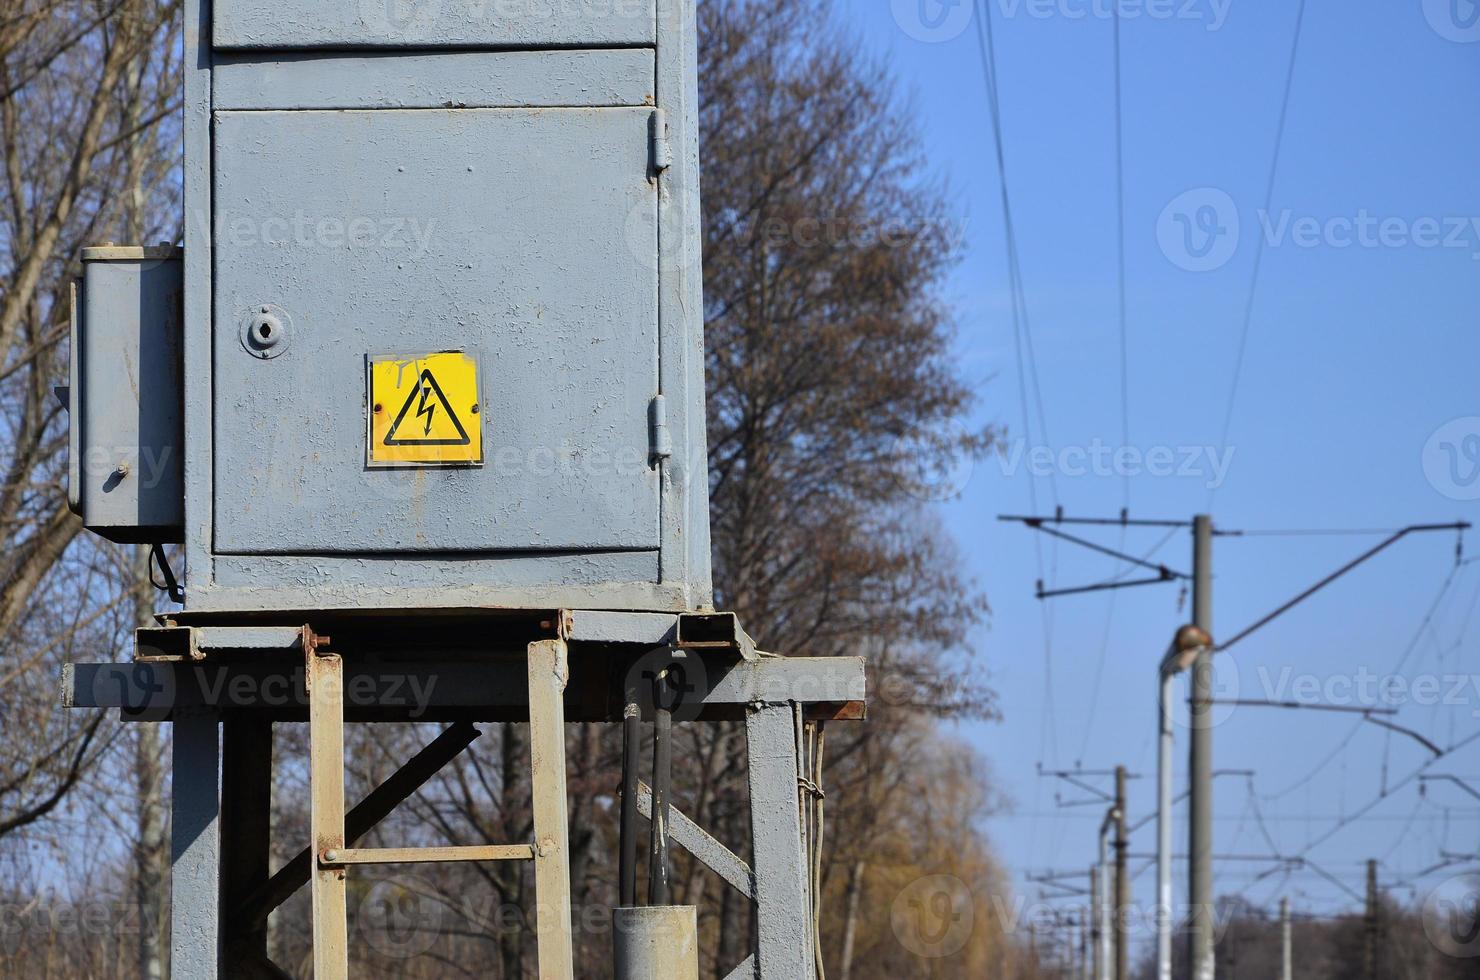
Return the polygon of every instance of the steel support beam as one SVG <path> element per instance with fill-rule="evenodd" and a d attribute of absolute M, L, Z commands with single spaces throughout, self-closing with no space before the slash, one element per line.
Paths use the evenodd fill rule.
<path fill-rule="evenodd" d="M 573 948 L 571 918 L 563 692 L 568 678 L 567 649 L 563 640 L 542 640 L 529 644 L 527 665 L 535 848 L 535 887 L 538 969 L 539 980 L 573 980 Z"/>
<path fill-rule="evenodd" d="M 172 768 L 171 975 L 182 980 L 214 980 L 219 975 L 220 861 L 219 730 L 215 715 L 183 713 L 175 718 L 172 749 Z"/>
<path fill-rule="evenodd" d="M 725 980 L 755 980 L 759 976 L 756 964 L 756 958 L 753 953 L 735 967 L 730 973 L 726 975 Z"/>
<path fill-rule="evenodd" d="M 302 682 L 302 652 L 243 663 L 156 661 L 141 663 L 78 663 L 63 665 L 63 707 L 123 709 L 123 719 L 167 720 L 187 708 L 262 712 L 275 721 L 307 722 L 307 701 Z M 521 658 L 482 662 L 350 661 L 344 665 L 345 721 L 527 721 L 526 667 Z M 754 702 L 797 702 L 808 719 L 862 719 L 867 684 L 863 657 L 796 658 L 774 656 L 746 662 L 730 651 L 688 651 L 704 668 L 689 679 L 700 688 L 686 694 L 686 705 L 698 707 L 697 721 L 743 718 L 746 706 Z M 627 697 L 609 655 L 571 657 L 569 689 L 563 698 L 568 721 L 621 721 Z"/>
<path fill-rule="evenodd" d="M 627 706 L 624 659 L 608 644 L 539 638 L 520 656 L 505 650 L 481 660 L 469 654 L 446 661 L 386 658 L 383 643 L 343 661 L 307 628 L 210 625 L 169 628 L 131 664 L 71 664 L 63 672 L 63 706 L 121 709 L 122 719 L 174 721 L 174 975 L 195 980 L 282 975 L 264 956 L 266 915 L 305 882 L 312 888 L 315 977 L 338 980 L 348 974 L 345 871 L 355 864 L 434 860 L 534 860 L 539 978 L 569 980 L 573 976 L 564 738 L 566 720 L 619 721 Z M 757 948 L 730 976 L 791 978 L 810 975 L 814 962 L 804 825 L 799 800 L 799 730 L 806 719 L 862 719 L 867 686 L 863 658 L 780 658 L 756 652 L 733 622 L 703 617 L 679 625 L 678 641 L 697 668 L 686 696 L 699 721 L 746 719 L 754 868 L 676 811 L 671 811 L 671 836 L 757 906 Z M 353 842 L 476 737 L 471 720 L 530 721 L 534 841 L 479 847 L 356 849 Z M 310 847 L 271 878 L 266 877 L 266 806 L 271 790 L 271 728 L 274 721 L 308 722 L 310 734 Z M 453 726 L 346 815 L 344 796 L 344 725 L 352 721 L 454 722 Z M 614 634 L 621 625 L 633 640 L 669 635 L 658 618 L 637 617 L 615 624 L 597 617 L 582 635 Z M 651 815 L 651 791 L 644 785 L 634 801 Z"/>
<path fill-rule="evenodd" d="M 693 857 L 750 900 L 755 898 L 754 873 L 748 864 L 674 806 L 669 806 L 669 834 L 671 841 L 681 846 Z M 638 809 L 643 817 L 651 820 L 652 806 L 651 789 L 644 783 L 639 782 L 635 796 Z"/>
<path fill-rule="evenodd" d="M 247 897 L 267 884 L 269 877 L 272 769 L 272 721 L 248 716 L 228 717 L 222 725 L 221 903 L 226 910 L 237 908 Z M 286 976 L 268 959 L 266 916 L 259 920 L 228 914 L 221 922 L 221 942 L 224 954 L 221 974 L 228 980 L 261 980 Z"/>
<path fill-rule="evenodd" d="M 348 980 L 348 958 L 346 872 L 343 866 L 326 865 L 322 858 L 324 852 L 344 849 L 345 845 L 343 664 L 338 655 L 319 651 L 312 642 L 306 651 L 308 693 L 310 701 L 310 839 L 314 857 L 311 879 L 314 977 L 318 980 Z"/>
<path fill-rule="evenodd" d="M 757 910 L 758 968 L 761 977 L 799 980 L 812 974 L 814 967 L 808 909 L 808 872 L 802 845 L 803 835 L 798 794 L 798 756 L 793 705 L 786 703 L 759 703 L 751 706 L 746 725 L 749 760 L 749 780 Z"/>

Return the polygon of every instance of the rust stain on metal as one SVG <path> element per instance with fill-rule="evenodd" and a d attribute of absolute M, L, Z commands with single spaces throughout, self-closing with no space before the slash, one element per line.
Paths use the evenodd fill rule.
<path fill-rule="evenodd" d="M 864 720 L 866 716 L 866 703 L 862 701 L 848 701 L 837 705 L 836 709 L 825 715 L 828 720 Z"/>

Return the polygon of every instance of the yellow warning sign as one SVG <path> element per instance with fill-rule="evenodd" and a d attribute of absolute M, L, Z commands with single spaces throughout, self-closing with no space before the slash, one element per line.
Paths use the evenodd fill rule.
<path fill-rule="evenodd" d="M 481 418 L 477 365 L 474 358 L 462 351 L 443 351 L 410 358 L 402 356 L 370 357 L 367 388 L 368 428 L 368 461 L 370 465 L 480 465 L 482 461 Z"/>

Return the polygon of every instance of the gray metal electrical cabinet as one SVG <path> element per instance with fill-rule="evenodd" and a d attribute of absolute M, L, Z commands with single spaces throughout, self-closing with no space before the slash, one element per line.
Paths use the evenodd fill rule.
<path fill-rule="evenodd" d="M 102 245 L 82 249 L 82 278 L 74 287 L 71 303 L 70 383 L 66 390 L 69 425 L 68 504 L 88 529 L 114 541 L 144 543 L 181 541 L 183 530 L 181 380 L 181 261 L 177 250 L 169 245 L 147 247 Z"/>
<path fill-rule="evenodd" d="M 187 14 L 184 324 L 184 516 L 188 612 L 218 613 L 345 609 L 586 608 L 689 610 L 710 605 L 700 274 L 693 2 L 441 0 L 189 0 Z"/>

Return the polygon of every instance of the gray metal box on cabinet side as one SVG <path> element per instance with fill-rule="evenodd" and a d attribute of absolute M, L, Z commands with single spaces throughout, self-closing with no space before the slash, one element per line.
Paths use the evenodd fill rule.
<path fill-rule="evenodd" d="M 384 20 L 392 6 L 307 0 L 219 0 L 187 5 L 187 42 L 206 55 L 186 76 L 185 189 L 186 222 L 185 335 L 187 611 L 213 614 L 357 609 L 568 608 L 687 610 L 710 605 L 700 277 L 694 10 L 692 1 L 554 5 L 555 16 L 521 16 L 522 6 L 457 0 L 405 7 L 408 19 Z"/>
<path fill-rule="evenodd" d="M 99 246 L 82 249 L 83 277 L 73 300 L 69 408 L 69 504 L 89 529 L 117 542 L 167 542 L 183 540 L 181 322 L 182 264 L 177 250 L 167 245 L 155 247 Z"/>

